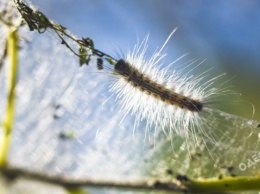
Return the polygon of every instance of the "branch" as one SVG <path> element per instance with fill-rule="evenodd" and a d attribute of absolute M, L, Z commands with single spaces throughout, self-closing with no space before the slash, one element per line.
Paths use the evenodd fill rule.
<path fill-rule="evenodd" d="M 77 39 L 76 37 L 72 35 L 67 31 L 65 27 L 50 20 L 41 12 L 40 11 L 36 11 L 31 8 L 19 0 L 14 0 L 18 10 L 30 29 L 31 31 L 36 30 L 40 33 L 44 33 L 46 30 L 48 28 L 54 31 L 61 41 L 61 44 L 65 45 L 72 53 L 78 57 L 79 57 L 80 65 L 81 66 L 84 64 L 88 65 L 91 57 L 95 56 L 99 57 L 99 61 L 101 59 L 105 59 L 106 61 L 112 65 L 116 64 L 117 62 L 118 61 L 109 55 L 99 50 L 94 48 L 94 43 L 92 39 L 88 38 Z M 65 39 L 65 37 L 69 39 L 75 43 L 79 48 L 78 52 L 75 51 L 69 44 Z"/>
<path fill-rule="evenodd" d="M 14 180 L 19 177 L 27 178 L 53 184 L 59 185 L 68 189 L 71 189 L 89 186 L 100 187 L 108 187 L 121 189 L 136 190 L 157 190 L 166 191 L 183 192 L 187 191 L 175 180 L 169 181 L 163 181 L 158 179 L 134 180 L 130 181 L 130 180 L 121 181 L 117 180 L 106 180 L 84 179 L 73 179 L 65 178 L 61 176 L 51 176 L 47 174 L 28 171 L 23 169 L 17 168 L 6 167 L 0 171 L 8 180 Z"/>
<path fill-rule="evenodd" d="M 136 180 L 126 180 L 122 181 L 116 180 L 96 180 L 92 178 L 88 179 L 73 179 L 67 178 L 60 176 L 51 176 L 47 174 L 25 170 L 20 168 L 7 167 L 0 170 L 5 177 L 9 180 L 14 180 L 19 177 L 27 178 L 53 184 L 59 185 L 67 189 L 76 189 L 88 186 L 99 187 L 103 188 L 104 187 L 132 190 L 144 190 L 149 191 L 154 190 L 175 192 L 186 193 L 222 193 L 230 191 L 248 191 L 252 190 L 259 191 L 260 189 L 260 177 L 250 176 L 227 177 L 223 177 L 202 179 L 190 179 L 184 175 L 178 175 L 174 178 L 165 180 L 152 178 Z"/>

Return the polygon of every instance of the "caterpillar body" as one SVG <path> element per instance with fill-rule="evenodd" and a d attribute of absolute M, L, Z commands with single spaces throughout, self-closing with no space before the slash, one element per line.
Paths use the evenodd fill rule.
<path fill-rule="evenodd" d="M 202 111 L 203 105 L 203 103 L 202 103 L 197 100 L 191 99 L 185 96 L 179 94 L 167 88 L 166 88 L 162 85 L 157 83 L 141 73 L 135 68 L 123 60 L 122 59 L 117 62 L 117 63 L 114 68 L 115 72 L 123 76 L 125 80 L 135 87 L 139 89 L 147 94 L 152 96 L 157 99 L 162 101 L 170 105 L 171 105 L 194 112 L 197 112 Z"/>
<path fill-rule="evenodd" d="M 207 137 L 207 133 L 203 127 L 202 127 L 206 119 L 201 116 L 210 109 L 208 106 L 211 97 L 222 91 L 211 86 L 217 78 L 216 77 L 204 82 L 205 75 L 203 73 L 197 76 L 190 75 L 181 71 L 174 70 L 170 72 L 168 67 L 162 68 L 162 61 L 166 55 L 163 52 L 165 46 L 175 31 L 175 29 L 169 36 L 159 51 L 154 52 L 152 56 L 148 59 L 145 55 L 147 49 L 148 35 L 141 44 L 135 46 L 133 51 L 129 52 L 115 63 L 112 74 L 115 78 L 115 82 L 110 87 L 110 91 L 115 94 L 126 114 L 130 113 L 136 117 L 136 123 L 142 120 L 147 120 L 146 131 L 149 131 L 151 127 L 155 127 L 155 131 L 161 129 L 165 132 L 168 131 L 171 133 L 173 129 L 180 135 L 187 137 L 190 132 L 194 133 L 194 129 L 198 130 Z"/>

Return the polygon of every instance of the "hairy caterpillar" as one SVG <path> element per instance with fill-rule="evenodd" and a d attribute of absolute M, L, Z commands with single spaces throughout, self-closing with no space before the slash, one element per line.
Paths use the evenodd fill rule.
<path fill-rule="evenodd" d="M 148 35 L 140 45 L 136 45 L 133 52 L 128 52 L 123 59 L 118 60 L 114 67 L 112 75 L 116 78 L 111 86 L 110 90 L 117 95 L 117 100 L 118 98 L 126 114 L 130 113 L 135 115 L 137 123 L 145 118 L 147 122 L 146 128 L 148 131 L 151 126 L 155 127 L 155 130 L 161 129 L 165 132 L 174 130 L 178 134 L 186 137 L 196 129 L 200 130 L 204 136 L 209 136 L 203 127 L 202 128 L 205 119 L 202 115 L 211 110 L 208 106 L 210 99 L 215 97 L 218 92 L 224 92 L 220 89 L 210 87 L 218 77 L 216 77 L 204 82 L 204 73 L 197 76 L 189 75 L 176 70 L 169 72 L 168 67 L 161 68 L 163 60 L 165 56 L 163 52 L 165 46 L 175 31 L 175 28 L 169 36 L 159 51 L 155 52 L 150 58 L 146 58 L 145 54 L 147 49 Z"/>
<path fill-rule="evenodd" d="M 168 137 L 174 137 L 174 133 L 185 138 L 188 145 L 204 145 L 208 143 L 222 145 L 227 149 L 231 143 L 236 146 L 233 142 L 242 142 L 232 139 L 234 134 L 238 138 L 237 133 L 249 120 L 223 112 L 216 107 L 217 102 L 221 101 L 223 94 L 230 94 L 231 91 L 221 85 L 215 86 L 218 79 L 221 75 L 207 79 L 208 70 L 196 75 L 191 73 L 200 63 L 192 67 L 196 61 L 192 61 L 187 68 L 186 64 L 180 71 L 175 69 L 171 70 L 171 66 L 183 56 L 166 66 L 162 66 L 166 55 L 164 51 L 166 46 L 176 29 L 174 29 L 170 34 L 160 49 L 155 51 L 151 57 L 147 57 L 148 40 L 148 36 L 139 44 L 134 47 L 133 51 L 129 51 L 117 60 L 107 55 L 96 57 L 97 70 L 106 69 L 103 62 L 104 59 L 109 58 L 113 67 L 109 66 L 108 73 L 112 78 L 113 82 L 109 86 L 114 100 L 120 104 L 120 108 L 124 113 L 120 112 L 120 116 L 123 120 L 128 115 L 133 115 L 135 119 L 134 123 L 131 123 L 134 132 L 142 121 L 146 121 L 144 142 L 147 140 L 147 135 L 150 141 L 152 133 L 154 141 L 162 131 Z M 104 103 L 111 98 L 111 96 L 106 99 Z M 251 125 L 246 127 L 254 127 L 255 124 Z"/>

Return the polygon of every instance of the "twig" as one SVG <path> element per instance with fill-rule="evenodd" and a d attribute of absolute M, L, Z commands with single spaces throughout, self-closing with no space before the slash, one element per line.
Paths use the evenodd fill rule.
<path fill-rule="evenodd" d="M 9 180 L 14 180 L 19 177 L 23 177 L 26 178 L 59 185 L 69 189 L 73 188 L 77 188 L 89 186 L 100 187 L 112 187 L 120 189 L 127 189 L 134 190 L 132 189 L 145 190 L 161 190 L 166 191 L 185 192 L 185 190 L 176 180 L 170 181 L 165 181 L 152 179 L 142 180 L 134 180 L 130 181 L 126 180 L 124 181 L 114 180 L 106 180 L 84 179 L 70 179 L 59 176 L 51 176 L 46 174 L 33 172 L 26 170 L 18 168 L 12 168 L 8 167 L 1 170 L 2 174 Z"/>
<path fill-rule="evenodd" d="M 50 20 L 41 12 L 40 11 L 36 11 L 31 8 L 19 0 L 14 0 L 18 10 L 30 29 L 31 31 L 36 30 L 40 33 L 44 33 L 46 30 L 48 28 L 54 31 L 61 40 L 61 44 L 63 44 L 75 55 L 80 58 L 80 66 L 84 64 L 88 65 L 91 57 L 96 56 L 105 60 L 112 65 L 116 64 L 117 62 L 118 61 L 109 55 L 99 50 L 94 48 L 94 44 L 92 39 L 88 38 L 77 39 L 72 35 L 69 34 L 65 27 Z M 73 49 L 65 39 L 64 37 L 68 38 L 78 45 L 79 49 L 79 51 L 77 52 L 73 50 Z"/>

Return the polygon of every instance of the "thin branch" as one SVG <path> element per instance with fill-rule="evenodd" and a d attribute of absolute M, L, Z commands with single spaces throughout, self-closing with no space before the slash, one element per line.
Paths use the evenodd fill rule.
<path fill-rule="evenodd" d="M 88 38 L 77 39 L 77 38 L 70 34 L 68 32 L 65 27 L 50 20 L 41 12 L 40 11 L 36 11 L 31 8 L 21 1 L 19 0 L 14 0 L 18 10 L 30 29 L 31 31 L 36 30 L 40 33 L 44 33 L 46 30 L 48 28 L 54 31 L 60 39 L 62 44 L 63 44 L 75 55 L 80 58 L 80 65 L 84 64 L 88 65 L 89 61 L 92 56 L 96 56 L 106 60 L 106 61 L 112 65 L 116 64 L 117 62 L 118 61 L 109 55 L 99 50 L 94 48 L 94 44 L 92 39 Z M 79 51 L 77 52 L 73 49 L 65 39 L 63 36 L 70 39 L 72 41 L 79 47 Z"/>
<path fill-rule="evenodd" d="M 260 191 L 260 177 L 254 176 L 223 177 L 221 178 L 193 179 L 193 180 L 184 175 L 179 175 L 175 178 L 165 180 L 152 178 L 135 180 L 125 180 L 121 181 L 117 180 L 97 180 L 92 178 L 86 179 L 75 179 L 67 178 L 60 176 L 51 176 L 47 174 L 35 172 L 23 169 L 10 167 L 7 167 L 0 170 L 7 180 L 14 180 L 19 177 L 21 177 L 36 180 L 43 182 L 59 185 L 65 188 L 70 189 L 76 189 L 84 187 L 89 186 L 104 188 L 104 187 L 121 189 L 134 190 L 145 190 L 149 191 L 151 190 L 155 191 L 155 190 L 185 193 L 223 193 L 231 191 Z"/>
<path fill-rule="evenodd" d="M 108 187 L 121 189 L 138 190 L 157 190 L 166 191 L 183 192 L 187 191 L 175 180 L 169 181 L 164 181 L 156 179 L 138 180 L 127 180 L 123 181 L 115 180 L 106 180 L 84 179 L 72 179 L 66 178 L 59 176 L 51 176 L 46 174 L 34 172 L 30 172 L 30 171 L 18 168 L 13 168 L 7 167 L 0 171 L 6 178 L 10 180 L 14 180 L 19 177 L 23 177 L 26 178 L 59 185 L 63 187 L 71 189 L 72 188 L 77 188 L 89 186 L 100 187 Z"/>

